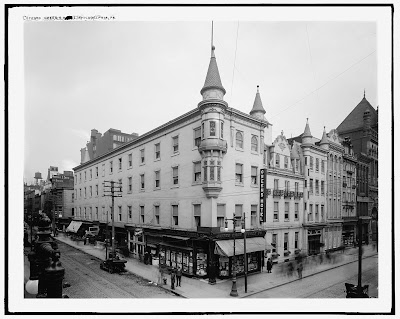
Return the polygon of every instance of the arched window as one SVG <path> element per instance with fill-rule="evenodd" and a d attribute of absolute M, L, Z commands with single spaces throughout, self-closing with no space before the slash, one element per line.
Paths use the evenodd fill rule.
<path fill-rule="evenodd" d="M 279 168 L 280 166 L 280 157 L 277 153 L 275 156 L 276 161 L 276 165 L 275 166 Z"/>
<path fill-rule="evenodd" d="M 287 169 L 288 167 L 288 158 L 286 155 L 284 158 L 284 168 Z"/>
<path fill-rule="evenodd" d="M 243 134 L 241 132 L 237 132 L 236 135 L 236 147 L 241 148 L 242 150 L 243 146 Z"/>
<path fill-rule="evenodd" d="M 251 150 L 257 152 L 258 150 L 258 141 L 256 136 L 252 136 L 251 143 Z"/>

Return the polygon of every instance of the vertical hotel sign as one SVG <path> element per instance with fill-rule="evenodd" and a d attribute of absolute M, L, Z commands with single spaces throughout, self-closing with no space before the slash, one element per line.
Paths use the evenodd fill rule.
<path fill-rule="evenodd" d="M 266 170 L 264 169 L 260 169 L 260 204 L 259 219 L 260 223 L 265 222 L 266 220 Z"/>

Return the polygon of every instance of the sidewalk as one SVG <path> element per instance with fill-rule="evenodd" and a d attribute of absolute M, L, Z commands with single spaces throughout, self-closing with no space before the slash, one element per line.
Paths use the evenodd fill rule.
<path fill-rule="evenodd" d="M 185 298 L 234 298 L 229 295 L 231 290 L 232 284 L 231 279 L 221 280 L 217 279 L 217 283 L 213 285 L 208 284 L 208 280 L 194 278 L 182 277 L 182 287 L 176 287 L 174 291 L 170 289 L 170 277 L 168 276 L 168 284 L 159 286 Z M 297 280 L 297 272 L 291 277 L 278 270 L 285 264 L 274 265 L 271 273 L 264 272 L 248 275 L 248 286 L 247 293 L 244 292 L 244 276 L 237 278 L 237 288 L 239 297 L 243 298 L 262 291 L 269 289 Z M 349 248 L 343 253 L 336 253 L 331 255 L 336 257 L 336 263 L 313 263 L 311 267 L 305 267 L 303 271 L 303 278 L 346 264 L 350 263 L 358 259 L 358 248 Z M 126 266 L 126 270 L 157 284 L 159 275 L 158 265 L 146 265 L 135 258 L 123 257 L 127 261 Z M 84 245 L 83 241 L 73 241 L 63 233 L 59 233 L 56 239 L 102 260 L 105 260 L 105 247 L 97 246 L 90 244 Z M 363 258 L 378 254 L 371 244 L 368 246 L 363 246 L 364 251 Z"/>

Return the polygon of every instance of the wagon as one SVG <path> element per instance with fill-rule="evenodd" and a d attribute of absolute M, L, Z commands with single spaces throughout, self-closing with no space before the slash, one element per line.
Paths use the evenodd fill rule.
<path fill-rule="evenodd" d="M 124 272 L 125 270 L 125 263 L 128 261 L 121 259 L 110 258 L 106 260 L 101 262 L 100 267 L 100 269 L 106 270 L 110 273 L 119 272 Z"/>

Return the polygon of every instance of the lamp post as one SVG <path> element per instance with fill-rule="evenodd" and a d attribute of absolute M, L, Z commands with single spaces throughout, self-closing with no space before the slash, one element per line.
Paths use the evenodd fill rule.
<path fill-rule="evenodd" d="M 230 219 L 233 223 L 233 237 L 234 243 L 233 248 L 233 257 L 232 264 L 233 262 L 232 273 L 232 286 L 230 294 L 230 296 L 237 297 L 238 295 L 237 289 L 236 266 L 236 223 L 241 222 L 242 227 L 241 231 L 244 235 L 244 247 L 245 269 L 245 291 L 247 294 L 247 263 L 246 248 L 246 244 L 245 237 L 246 239 L 245 228 L 245 214 L 244 212 L 243 218 L 239 217 L 237 217 L 234 212 L 232 219 L 225 218 L 225 231 L 228 231 L 228 222 Z"/>

